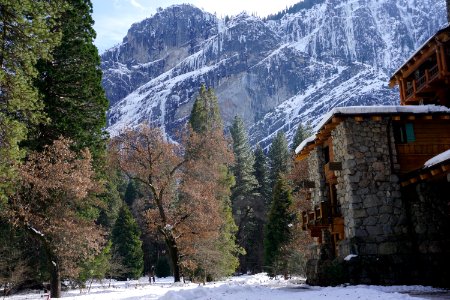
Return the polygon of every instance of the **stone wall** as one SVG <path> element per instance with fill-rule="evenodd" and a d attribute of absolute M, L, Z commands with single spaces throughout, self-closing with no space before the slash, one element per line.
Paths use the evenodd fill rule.
<path fill-rule="evenodd" d="M 315 188 L 311 192 L 311 209 L 318 205 L 323 201 L 326 201 L 328 198 L 328 190 L 326 187 L 326 181 L 324 171 L 325 157 L 324 159 L 323 149 L 321 146 L 317 146 L 314 150 L 311 151 L 308 157 L 308 161 L 309 179 L 314 182 Z"/>
<path fill-rule="evenodd" d="M 336 171 L 338 182 L 337 187 L 338 199 L 341 205 L 345 224 L 345 239 L 339 252 L 340 256 L 344 257 L 349 254 L 368 255 L 390 255 L 402 250 L 405 246 L 402 242 L 407 232 L 406 216 L 401 197 L 399 179 L 394 173 L 395 163 L 395 147 L 392 147 L 393 135 L 389 118 L 384 118 L 380 121 L 376 121 L 366 118 L 360 123 L 351 118 L 346 118 L 332 133 L 332 137 L 335 160 L 342 162 L 342 171 Z"/>
<path fill-rule="evenodd" d="M 450 286 L 450 209 L 449 205 L 450 201 L 450 183 L 445 177 L 438 180 L 430 181 L 408 186 L 402 190 L 402 195 L 405 203 L 407 203 L 410 224 L 411 240 L 414 248 L 415 258 L 415 264 L 422 279 L 422 284 L 446 286 Z"/>

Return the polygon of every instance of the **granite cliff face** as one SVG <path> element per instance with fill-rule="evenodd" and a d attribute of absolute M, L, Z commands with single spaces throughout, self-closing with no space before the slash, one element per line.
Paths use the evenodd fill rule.
<path fill-rule="evenodd" d="M 282 129 L 291 137 L 299 122 L 316 124 L 322 115 L 336 106 L 388 104 L 396 104 L 398 100 L 398 90 L 390 90 L 387 85 L 390 74 L 403 63 L 408 56 L 446 22 L 445 0 L 316 0 L 315 4 L 294 13 L 289 13 L 276 20 L 265 20 L 243 13 L 227 20 L 219 19 L 213 15 L 189 5 L 176 5 L 160 11 L 150 18 L 132 26 L 122 43 L 102 54 L 103 83 L 111 106 L 109 113 L 109 131 L 114 134 L 125 126 L 131 126 L 147 121 L 163 128 L 169 137 L 173 136 L 177 128 L 185 123 L 200 85 L 204 83 L 215 88 L 226 125 L 236 114 L 241 115 L 249 129 L 252 142 L 267 146 L 275 133 Z"/>

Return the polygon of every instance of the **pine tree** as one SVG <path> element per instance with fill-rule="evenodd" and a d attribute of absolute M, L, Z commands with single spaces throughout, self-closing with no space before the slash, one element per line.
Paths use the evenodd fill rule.
<path fill-rule="evenodd" d="M 273 188 L 278 179 L 284 174 L 287 174 L 290 168 L 290 153 L 288 148 L 288 144 L 284 132 L 280 130 L 277 134 L 270 147 L 268 155 L 270 173 L 269 177 L 271 186 Z"/>
<path fill-rule="evenodd" d="M 294 136 L 291 146 L 291 151 L 294 152 L 296 148 L 300 145 L 300 143 L 311 135 L 311 129 L 307 126 L 303 126 L 303 124 L 301 123 L 299 123 L 298 127 Z"/>
<path fill-rule="evenodd" d="M 144 265 L 143 258 L 142 243 L 140 239 L 140 231 L 138 226 L 129 209 L 125 204 L 120 208 L 119 214 L 112 231 L 112 235 L 113 251 L 117 252 L 118 256 L 122 258 L 122 263 L 126 269 L 122 279 L 130 278 L 135 279 L 139 278 L 142 274 Z"/>
<path fill-rule="evenodd" d="M 258 220 L 264 213 L 264 202 L 261 196 L 258 192 L 258 182 L 255 176 L 254 163 L 255 163 L 253 153 L 251 149 L 242 119 L 236 116 L 230 130 L 233 141 L 233 149 L 235 157 L 235 162 L 231 169 L 235 178 L 235 184 L 232 190 L 231 202 L 233 209 L 233 215 L 237 225 L 238 225 L 237 238 L 239 245 L 246 250 L 247 255 L 240 258 L 240 265 L 241 271 L 247 273 L 249 266 L 249 262 L 254 266 L 257 260 L 255 252 L 257 250 L 252 243 L 256 233 Z"/>
<path fill-rule="evenodd" d="M 40 75 L 36 84 L 43 96 L 44 104 L 44 111 L 49 119 L 47 123 L 42 124 L 35 133 L 34 146 L 39 149 L 62 136 L 69 138 L 74 142 L 74 149 L 79 150 L 88 147 L 93 156 L 94 164 L 98 168 L 105 155 L 106 144 L 105 135 L 103 129 L 106 125 L 106 112 L 108 105 L 101 83 L 102 73 L 100 69 L 100 60 L 97 49 L 93 43 L 96 35 L 93 26 L 94 22 L 92 18 L 92 5 L 91 0 L 68 0 L 69 8 L 62 14 L 60 29 L 62 36 L 60 45 L 53 50 L 51 60 L 41 60 L 38 65 Z"/>
<path fill-rule="evenodd" d="M 290 188 L 285 179 L 279 178 L 274 188 L 273 198 L 268 216 L 264 242 L 264 256 L 265 266 L 269 267 L 268 274 L 273 277 L 279 272 L 287 272 L 287 261 L 283 254 L 283 248 L 288 244 L 290 237 L 290 228 L 294 219 L 290 211 L 290 208 L 292 204 L 292 197 Z"/>
<path fill-rule="evenodd" d="M 219 109 L 218 100 L 212 88 L 207 89 L 205 85 L 202 85 L 200 89 L 199 94 L 194 103 L 192 111 L 190 116 L 189 123 L 194 131 L 198 133 L 202 133 L 207 131 L 216 130 L 222 129 L 222 122 Z"/>
<path fill-rule="evenodd" d="M 139 198 L 141 196 L 138 190 L 138 182 L 134 181 L 135 180 L 130 180 L 127 185 L 124 196 L 124 200 L 129 207 L 132 207 L 135 200 Z"/>
<path fill-rule="evenodd" d="M 100 280 L 104 279 L 111 269 L 112 257 L 111 250 L 112 246 L 112 242 L 108 240 L 108 242 L 99 254 L 92 258 L 82 263 L 81 270 L 78 276 L 78 279 L 80 286 L 84 286 L 89 281 L 88 293 L 94 280 L 95 279 Z"/>
<path fill-rule="evenodd" d="M 271 194 L 271 188 L 269 178 L 269 172 L 268 167 L 267 158 L 262 149 L 260 145 L 258 144 L 254 152 L 255 161 L 254 168 L 255 172 L 255 176 L 258 182 L 258 190 L 259 194 L 263 197 L 265 203 L 267 204 L 270 202 Z"/>
<path fill-rule="evenodd" d="M 42 103 L 32 82 L 38 75 L 34 64 L 40 59 L 49 59 L 51 50 L 59 43 L 60 33 L 51 32 L 50 28 L 56 25 L 56 20 L 65 7 L 62 1 L 10 0 L 1 0 L 0 5 L 0 133 L 0 201 L 5 201 L 8 195 L 13 193 L 14 185 L 13 179 L 16 175 L 18 161 L 23 157 L 24 153 L 18 145 L 26 138 L 29 127 L 43 121 L 42 108 Z"/>
<path fill-rule="evenodd" d="M 222 218 L 223 224 L 220 229 L 219 236 L 212 239 L 209 245 L 209 249 L 203 247 L 204 253 L 218 253 L 210 256 L 209 262 L 200 256 L 196 256 L 196 260 L 200 267 L 203 268 L 205 273 L 209 272 L 209 276 L 224 276 L 229 275 L 234 271 L 238 264 L 237 255 L 243 252 L 241 248 L 236 245 L 235 234 L 237 228 L 232 217 L 232 212 L 230 200 L 230 189 L 234 182 L 234 178 L 229 176 L 228 161 L 223 157 L 219 157 L 220 153 L 215 151 L 211 146 L 214 146 L 208 141 L 215 140 L 219 140 L 220 147 L 226 147 L 226 140 L 223 134 L 223 127 L 217 98 L 212 88 L 207 89 L 203 84 L 200 89 L 199 94 L 194 103 L 189 122 L 193 131 L 199 140 L 197 149 L 188 149 L 188 153 L 202 152 L 211 154 L 204 155 L 202 161 L 197 160 L 198 164 L 206 167 L 213 168 L 214 162 L 224 162 L 219 164 L 216 163 L 216 170 L 209 170 L 218 175 L 215 187 L 216 199 L 212 201 L 217 201 L 221 208 Z M 207 163 L 209 159 L 212 163 Z"/>
<path fill-rule="evenodd" d="M 267 164 L 267 159 L 260 145 L 257 146 L 254 152 L 255 160 L 254 168 L 255 172 L 255 176 L 258 182 L 258 192 L 260 196 L 259 207 L 256 215 L 258 216 L 256 222 L 255 231 L 252 238 L 250 238 L 251 247 L 253 248 L 253 257 L 254 262 L 253 267 L 253 272 L 262 272 L 264 263 L 264 246 L 263 242 L 264 238 L 264 229 L 266 224 L 268 207 L 272 197 L 269 179 L 269 174 Z"/>
<path fill-rule="evenodd" d="M 235 177 L 236 184 L 232 189 L 232 202 L 240 198 L 251 198 L 255 194 L 258 184 L 254 174 L 254 157 L 248 139 L 242 119 L 236 116 L 230 129 L 230 131 L 233 141 L 233 149 L 235 156 L 235 161 L 232 170 Z"/>

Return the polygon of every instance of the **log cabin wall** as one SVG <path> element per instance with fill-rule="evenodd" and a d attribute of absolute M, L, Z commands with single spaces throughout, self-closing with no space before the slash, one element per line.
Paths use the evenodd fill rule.
<path fill-rule="evenodd" d="M 407 120 L 393 122 L 397 158 L 400 166 L 399 174 L 402 175 L 421 168 L 426 161 L 440 153 L 450 149 L 450 119 L 440 119 L 436 118 Z"/>

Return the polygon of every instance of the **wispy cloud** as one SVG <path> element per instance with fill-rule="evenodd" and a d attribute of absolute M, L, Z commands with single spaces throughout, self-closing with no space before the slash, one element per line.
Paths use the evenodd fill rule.
<path fill-rule="evenodd" d="M 129 0 L 130 4 L 135 7 L 141 9 L 145 9 L 144 6 L 139 3 L 138 0 Z"/>

